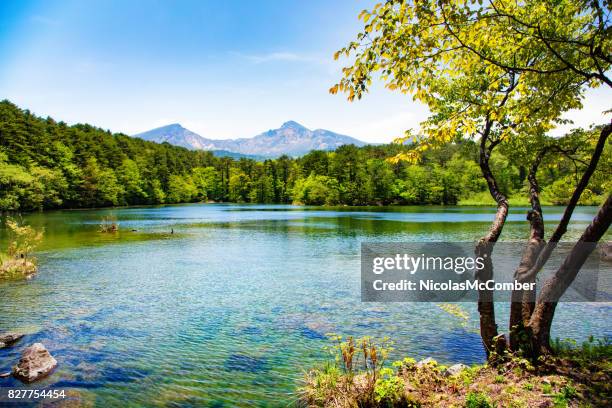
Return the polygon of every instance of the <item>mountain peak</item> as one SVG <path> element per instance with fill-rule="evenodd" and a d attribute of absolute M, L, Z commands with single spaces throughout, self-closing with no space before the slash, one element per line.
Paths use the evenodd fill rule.
<path fill-rule="evenodd" d="M 160 129 L 185 129 L 181 124 L 177 123 L 174 123 L 160 127 Z"/>
<path fill-rule="evenodd" d="M 160 126 L 149 131 L 141 133 L 144 134 L 151 132 L 164 131 L 174 132 L 187 130 L 180 124 L 178 123 L 174 123 L 166 125 Z"/>
<path fill-rule="evenodd" d="M 286 122 L 281 126 L 281 129 L 285 129 L 289 128 L 297 130 L 308 129 L 306 128 L 300 124 L 294 121 L 291 120 Z"/>
<path fill-rule="evenodd" d="M 361 147 L 366 143 L 350 137 L 321 129 L 313 131 L 294 121 L 287 121 L 278 129 L 272 129 L 250 138 L 232 139 L 207 139 L 183 127 L 177 123 L 171 124 L 139 134 L 135 136 L 143 139 L 160 143 L 165 142 L 190 149 L 222 151 L 245 155 L 253 155 L 261 157 L 276 157 L 286 154 L 292 156 L 299 156 L 307 153 L 312 150 L 332 150 L 344 144 L 354 144 Z"/>

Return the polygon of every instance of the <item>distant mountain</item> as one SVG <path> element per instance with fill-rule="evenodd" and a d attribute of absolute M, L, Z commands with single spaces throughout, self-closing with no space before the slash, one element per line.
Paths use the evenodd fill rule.
<path fill-rule="evenodd" d="M 218 147 L 213 143 L 216 141 L 207 139 L 183 127 L 179 124 L 172 124 L 157 128 L 156 128 L 133 136 L 146 140 L 161 143 L 166 142 L 170 144 L 183 147 L 194 150 L 224 150 L 220 147 Z"/>
<path fill-rule="evenodd" d="M 293 121 L 288 121 L 279 128 L 270 130 L 250 138 L 218 140 L 205 138 L 177 124 L 169 125 L 138 134 L 133 136 L 160 143 L 165 142 L 195 150 L 219 150 L 246 155 L 251 155 L 267 157 L 277 157 L 285 154 L 291 156 L 300 156 L 312 150 L 332 150 L 342 145 L 351 144 L 362 146 L 366 143 L 354 138 L 322 129 L 311 130 Z"/>

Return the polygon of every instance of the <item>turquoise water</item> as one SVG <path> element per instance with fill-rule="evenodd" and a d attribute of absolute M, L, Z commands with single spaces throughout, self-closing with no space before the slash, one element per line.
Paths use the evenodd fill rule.
<path fill-rule="evenodd" d="M 73 387 L 83 399 L 99 406 L 212 406 L 286 406 L 295 400 L 295 391 L 303 371 L 325 359 L 326 333 L 358 336 L 391 337 L 395 342 L 394 358 L 431 356 L 443 362 L 482 363 L 484 354 L 479 340 L 475 304 L 463 305 L 471 316 L 467 326 L 433 304 L 377 304 L 360 302 L 360 243 L 374 241 L 470 241 L 482 236 L 493 216 L 494 209 L 457 207 L 353 208 L 328 209 L 273 205 L 263 206 L 197 204 L 192 205 L 53 212 L 27 215 L 25 221 L 46 230 L 44 245 L 38 253 L 40 272 L 33 281 L 0 283 L 0 330 L 20 330 L 29 334 L 16 347 L 0 350 L 0 372 L 8 371 L 25 346 L 41 340 L 60 363 L 54 374 L 31 387 Z M 581 339 L 589 335 L 612 335 L 609 304 L 561 304 L 558 309 L 553 336 Z M 526 236 L 525 209 L 513 209 L 504 233 L 504 240 L 518 240 Z M 597 209 L 578 208 L 567 237 L 577 237 Z M 101 217 L 114 214 L 120 222 L 119 234 L 97 233 Z M 544 211 L 549 230 L 560 217 L 561 208 L 549 207 Z M 0 380 L 0 387 L 19 385 L 14 379 Z M 6 235 L 0 235 L 0 244 L 5 245 Z"/>

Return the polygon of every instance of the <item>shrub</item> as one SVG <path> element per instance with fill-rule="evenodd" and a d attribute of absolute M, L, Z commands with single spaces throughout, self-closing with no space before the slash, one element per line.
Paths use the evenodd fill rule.
<path fill-rule="evenodd" d="M 39 245 L 42 240 L 44 232 L 43 230 L 38 230 L 28 225 L 18 222 L 11 218 L 7 218 L 6 223 L 9 233 L 9 243 L 5 254 L 0 253 L 0 277 L 4 279 L 11 279 L 29 277 L 36 273 L 36 259 L 30 256 L 32 251 Z"/>
<path fill-rule="evenodd" d="M 323 405 L 329 395 L 335 392 L 342 373 L 335 365 L 327 363 L 322 369 L 314 370 L 311 373 L 312 376 L 308 390 L 309 397 L 316 405 Z"/>
<path fill-rule="evenodd" d="M 116 217 L 114 216 L 106 216 L 102 218 L 100 225 L 100 230 L 98 231 L 105 233 L 113 233 L 118 231 L 119 229 L 119 224 Z"/>
<path fill-rule="evenodd" d="M 479 392 L 470 392 L 466 395 L 466 399 L 465 408 L 492 408 L 492 406 L 487 395 L 483 393 Z"/>
<path fill-rule="evenodd" d="M 380 377 L 376 382 L 374 390 L 375 400 L 383 405 L 389 406 L 393 406 L 403 398 L 404 383 L 402 379 L 394 374 L 393 370 L 388 368 L 380 370 Z"/>

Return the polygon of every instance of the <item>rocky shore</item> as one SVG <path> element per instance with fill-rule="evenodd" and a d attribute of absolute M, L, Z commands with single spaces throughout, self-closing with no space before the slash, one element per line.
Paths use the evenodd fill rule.
<path fill-rule="evenodd" d="M 37 272 L 37 267 L 36 263 L 29 260 L 15 259 L 8 259 L 0 262 L 0 280 L 23 279 L 31 279 Z"/>

